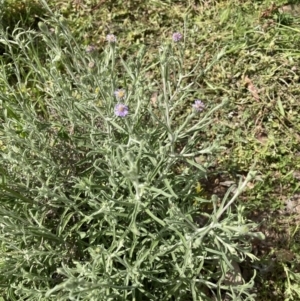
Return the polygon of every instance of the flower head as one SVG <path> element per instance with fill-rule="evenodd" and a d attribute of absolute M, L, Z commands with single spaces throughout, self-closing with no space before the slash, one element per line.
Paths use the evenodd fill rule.
<path fill-rule="evenodd" d="M 114 93 L 115 97 L 120 100 L 125 98 L 126 94 L 126 91 L 123 89 L 117 89 Z"/>
<path fill-rule="evenodd" d="M 128 106 L 124 104 L 120 103 L 116 105 L 114 111 L 115 115 L 119 117 L 124 117 L 128 115 L 129 111 Z"/>
<path fill-rule="evenodd" d="M 88 64 L 88 67 L 91 69 L 95 67 L 95 62 L 94 61 L 90 61 Z"/>
<path fill-rule="evenodd" d="M 192 106 L 196 111 L 201 112 L 205 107 L 204 103 L 200 100 L 195 100 L 195 102 Z"/>
<path fill-rule="evenodd" d="M 117 39 L 115 35 L 111 34 L 109 34 L 106 36 L 106 40 L 110 43 L 116 43 Z"/>
<path fill-rule="evenodd" d="M 179 32 L 175 32 L 174 34 L 173 32 L 172 38 L 174 42 L 179 42 L 182 38 L 182 34 Z"/>
<path fill-rule="evenodd" d="M 86 52 L 89 53 L 90 53 L 96 50 L 96 47 L 93 45 L 88 45 L 86 48 Z"/>

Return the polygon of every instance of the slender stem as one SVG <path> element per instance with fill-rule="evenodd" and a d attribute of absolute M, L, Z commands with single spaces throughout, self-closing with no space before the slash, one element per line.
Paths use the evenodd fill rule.
<path fill-rule="evenodd" d="M 239 186 L 231 200 L 227 203 L 224 207 L 217 215 L 217 221 L 221 216 L 232 204 L 244 189 L 249 181 L 253 178 L 253 171 L 250 171 L 241 186 Z"/>

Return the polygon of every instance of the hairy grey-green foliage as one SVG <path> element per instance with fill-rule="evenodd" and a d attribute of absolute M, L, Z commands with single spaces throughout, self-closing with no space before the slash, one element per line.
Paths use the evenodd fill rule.
<path fill-rule="evenodd" d="M 227 283 L 224 278 L 234 269 L 233 263 L 243 262 L 246 258 L 255 259 L 251 252 L 250 236 L 258 236 L 243 218 L 242 208 L 232 211 L 231 206 L 252 175 L 238 186 L 234 195 L 229 191 L 221 202 L 215 197 L 207 201 L 196 194 L 195 184 L 206 176 L 209 165 L 209 156 L 218 150 L 218 145 L 205 140 L 205 131 L 218 107 L 210 108 L 208 103 L 205 111 L 200 114 L 191 110 L 181 113 L 183 104 L 193 103 L 195 92 L 189 76 L 200 71 L 198 66 L 190 73 L 185 70 L 183 61 L 184 43 L 162 46 L 152 64 L 145 66 L 143 60 L 147 50 L 142 48 L 135 58 L 124 60 L 118 57 L 118 46 L 113 44 L 89 54 L 75 41 L 62 20 L 54 18 L 41 24 L 39 32 L 15 29 L 11 37 L 2 32 L 0 42 L 7 50 L 1 68 L 0 79 L 2 119 L 1 132 L 1 168 L 0 239 L 1 243 L 0 280 L 3 295 L 10 300 L 187 300 L 221 300 L 226 294 L 234 300 L 255 300 L 251 291 L 254 282 Z M 125 119 L 114 116 L 114 107 L 117 101 L 112 93 L 120 86 L 127 91 L 125 102 L 129 107 L 130 113 Z M 149 75 L 154 68 L 161 68 L 161 77 L 153 81 Z M 199 155 L 206 155 L 207 163 L 200 166 L 194 159 Z M 212 211 L 201 211 L 206 203 L 211 203 Z M 158 97 L 149 101 L 155 91 Z"/>

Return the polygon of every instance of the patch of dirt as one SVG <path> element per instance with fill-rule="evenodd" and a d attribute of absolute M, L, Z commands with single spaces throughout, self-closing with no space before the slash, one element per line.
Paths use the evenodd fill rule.
<path fill-rule="evenodd" d="M 285 5 L 279 8 L 279 12 L 283 13 L 287 13 L 290 14 L 295 17 L 299 17 L 300 15 L 300 4 L 288 4 L 290 5 Z"/>

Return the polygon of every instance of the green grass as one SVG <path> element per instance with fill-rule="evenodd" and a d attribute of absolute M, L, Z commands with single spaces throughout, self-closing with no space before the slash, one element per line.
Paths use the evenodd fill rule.
<path fill-rule="evenodd" d="M 125 60 L 134 60 L 141 46 L 145 45 L 147 50 L 143 63 L 151 67 L 145 74 L 154 95 L 161 95 L 163 89 L 159 81 L 160 71 L 156 64 L 158 48 L 165 44 L 175 30 L 184 33 L 185 53 L 182 69 L 187 72 L 192 70 L 201 56 L 201 61 L 197 73 L 188 78 L 187 83 L 195 82 L 187 100 L 180 107 L 181 116 L 186 117 L 189 113 L 188 105 L 193 98 L 202 99 L 211 108 L 221 103 L 224 98 L 229 102 L 213 115 L 213 121 L 201 135 L 201 139 L 207 142 L 218 141 L 223 148 L 209 157 L 207 180 L 201 179 L 202 194 L 209 198 L 213 193 L 224 194 L 222 183 L 229 181 L 236 182 L 239 176 L 245 176 L 255 162 L 256 177 L 251 181 L 239 200 L 244 205 L 249 218 L 256 216 L 267 236 L 266 242 L 254 246 L 261 261 L 255 283 L 257 290 L 256 300 L 297 300 L 300 289 L 297 285 L 299 274 L 299 240 L 297 236 L 299 219 L 280 214 L 286 201 L 299 191 L 299 181 L 295 175 L 300 171 L 299 140 L 299 89 L 300 67 L 299 61 L 300 53 L 300 19 L 299 6 L 288 6 L 288 1 L 234 1 L 126 1 L 126 7 L 123 1 L 78 1 L 68 2 L 50 0 L 50 5 L 62 14 L 82 49 L 91 44 L 96 46 L 100 55 L 105 51 L 105 35 L 113 32 L 118 38 L 120 56 Z M 285 261 L 278 255 L 288 251 L 294 255 L 292 260 Z M 28 90 L 36 97 L 41 97 L 28 82 L 24 88 Z M 29 26 L 36 26 L 36 19 L 24 18 Z M 4 65 L 8 72 L 13 72 L 10 65 Z M 279 239 L 276 232 L 283 232 Z M 47 15 L 39 17 L 47 19 Z M 119 75 L 123 70 L 119 67 Z M 9 22 L 15 22 L 13 17 Z M 180 127 L 180 117 L 177 122 Z M 124 82 L 117 82 L 123 86 Z"/>

